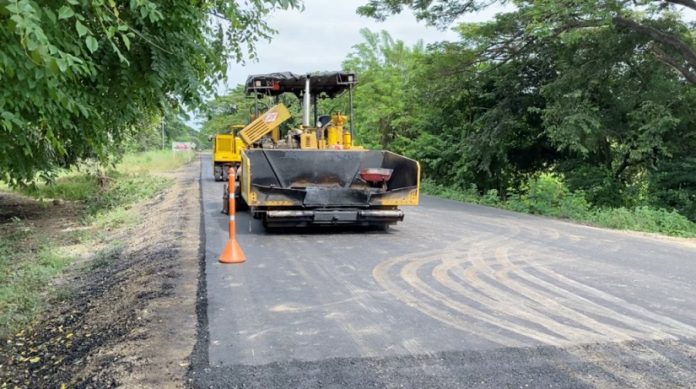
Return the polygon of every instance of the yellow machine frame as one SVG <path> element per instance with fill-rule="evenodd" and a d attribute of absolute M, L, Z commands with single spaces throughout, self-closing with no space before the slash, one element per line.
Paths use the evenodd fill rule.
<path fill-rule="evenodd" d="M 227 170 L 231 167 L 239 167 L 242 160 L 242 151 L 246 149 L 246 145 L 235 133 L 245 127 L 241 125 L 234 125 L 229 128 L 229 133 L 223 133 L 217 134 L 212 138 L 213 142 L 213 173 L 216 180 L 221 181 L 227 179 Z"/>

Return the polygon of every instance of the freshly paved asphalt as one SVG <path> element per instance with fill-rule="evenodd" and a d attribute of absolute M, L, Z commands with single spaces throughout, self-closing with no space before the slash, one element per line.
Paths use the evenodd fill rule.
<path fill-rule="evenodd" d="M 227 217 L 220 213 L 223 184 L 213 180 L 210 155 L 203 155 L 201 178 L 205 236 L 205 278 L 207 307 L 198 358 L 194 358 L 192 373 L 193 387 L 543 387 L 696 387 L 696 243 L 612 231 L 423 196 L 419 207 L 406 210 L 406 220 L 386 232 L 354 230 L 302 231 L 270 234 L 246 212 L 237 213 L 238 239 L 249 260 L 241 265 L 223 265 L 216 262 L 227 235 Z"/>

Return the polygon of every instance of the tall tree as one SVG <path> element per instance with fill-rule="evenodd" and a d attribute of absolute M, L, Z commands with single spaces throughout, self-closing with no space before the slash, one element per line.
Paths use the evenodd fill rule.
<path fill-rule="evenodd" d="M 361 29 L 363 41 L 355 46 L 342 65 L 345 70 L 358 72 L 359 86 L 356 91 L 355 106 L 355 123 L 357 130 L 358 140 L 367 146 L 387 148 L 400 137 L 404 135 L 414 115 L 407 107 L 407 101 L 412 95 L 408 89 L 409 83 L 409 76 L 413 73 L 418 56 L 424 53 L 424 46 L 421 41 L 412 47 L 406 46 L 403 41 L 393 39 L 387 31 L 373 32 L 367 29 Z"/>
<path fill-rule="evenodd" d="M 195 106 L 203 102 L 203 96 L 211 93 L 216 82 L 225 76 L 228 61 L 254 57 L 254 44 L 257 39 L 270 37 L 273 31 L 263 19 L 274 9 L 298 6 L 298 0 L 252 0 L 243 2 L 231 0 L 191 1 L 165 0 L 70 0 L 64 1 L 0 0 L 0 143 L 0 179 L 16 184 L 34 179 L 37 172 L 50 172 L 55 166 L 68 166 L 88 157 L 105 159 L 139 129 L 139 125 L 168 108 L 182 105 Z"/>
<path fill-rule="evenodd" d="M 211 135 L 229 130 L 230 126 L 247 124 L 254 109 L 254 101 L 246 96 L 244 92 L 244 85 L 239 85 L 226 94 L 219 96 L 209 102 L 206 110 L 207 118 L 201 130 L 201 134 L 207 137 Z"/>

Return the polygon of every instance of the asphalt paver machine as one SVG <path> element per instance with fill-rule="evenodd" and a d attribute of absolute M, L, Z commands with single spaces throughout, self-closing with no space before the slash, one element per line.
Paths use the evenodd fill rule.
<path fill-rule="evenodd" d="M 272 106 L 264 112 L 259 112 L 256 118 L 236 134 L 243 145 L 239 178 L 240 195 L 254 216 L 263 220 L 264 227 L 300 227 L 314 225 L 352 225 L 385 228 L 405 219 L 400 206 L 416 206 L 419 201 L 420 169 L 419 162 L 386 150 L 368 150 L 354 144 L 353 109 L 353 95 L 357 82 L 356 74 L 347 72 L 325 72 L 300 75 L 286 72 L 248 76 L 245 89 L 246 93 L 260 100 L 269 99 Z M 287 107 L 280 102 L 280 96 L 287 93 L 295 95 L 302 103 L 302 124 L 294 128 L 283 125 L 291 116 Z M 346 113 L 335 111 L 324 114 L 319 112 L 319 99 L 335 99 L 346 94 L 348 98 Z"/>

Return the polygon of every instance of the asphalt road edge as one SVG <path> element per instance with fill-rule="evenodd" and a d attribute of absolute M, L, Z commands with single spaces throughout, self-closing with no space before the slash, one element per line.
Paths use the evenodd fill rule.
<path fill-rule="evenodd" d="M 197 339 L 191 354 L 189 368 L 185 379 L 190 387 L 195 387 L 199 377 L 198 373 L 202 373 L 209 365 L 209 357 L 208 353 L 209 341 L 209 334 L 207 308 L 206 254 L 206 241 L 204 211 L 203 184 L 203 176 L 202 171 L 203 165 L 201 162 L 201 171 L 199 171 L 200 214 L 199 245 L 199 274 L 196 301 L 197 328 L 196 335 Z M 202 156 L 199 152 L 199 159 L 202 160 Z"/>

